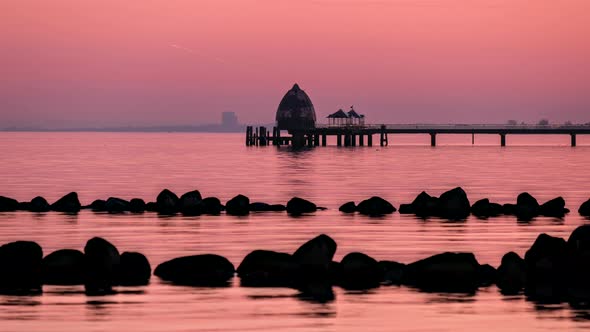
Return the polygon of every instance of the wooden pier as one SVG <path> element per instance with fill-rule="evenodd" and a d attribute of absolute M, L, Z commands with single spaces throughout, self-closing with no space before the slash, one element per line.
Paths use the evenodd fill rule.
<path fill-rule="evenodd" d="M 266 127 L 256 127 L 248 126 L 246 130 L 246 146 L 289 145 L 297 147 L 327 146 L 327 136 L 336 136 L 336 146 L 373 146 L 373 137 L 378 135 L 378 144 L 383 147 L 388 145 L 390 135 L 405 134 L 430 134 L 430 146 L 436 146 L 436 139 L 438 134 L 472 134 L 472 144 L 476 134 L 494 134 L 499 135 L 500 146 L 506 146 L 506 135 L 570 135 L 571 146 L 575 147 L 577 143 L 576 139 L 577 135 L 590 134 L 590 125 L 470 125 L 456 124 L 452 125 L 404 124 L 394 124 L 384 125 L 342 126 L 318 125 L 313 128 L 295 130 L 291 129 L 285 137 L 275 126 L 270 134 Z"/>

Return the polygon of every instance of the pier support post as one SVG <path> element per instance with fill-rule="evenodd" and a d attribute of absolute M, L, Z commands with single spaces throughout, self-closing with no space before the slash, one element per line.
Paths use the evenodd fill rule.
<path fill-rule="evenodd" d="M 370 148 L 372 145 L 372 134 L 368 134 L 367 137 L 367 144 Z"/>
<path fill-rule="evenodd" d="M 326 146 L 327 144 L 327 139 L 326 134 L 322 134 L 322 146 Z"/>
<path fill-rule="evenodd" d="M 359 146 L 364 146 L 364 136 L 365 135 L 361 134 L 359 136 Z"/>
<path fill-rule="evenodd" d="M 501 146 L 504 147 L 506 146 L 506 134 L 500 134 L 501 140 Z"/>
<path fill-rule="evenodd" d="M 344 137 L 344 146 L 347 147 L 351 145 L 351 135 L 349 134 L 345 134 Z"/>
<path fill-rule="evenodd" d="M 570 133 L 571 139 L 571 145 L 572 147 L 576 147 L 576 134 L 572 133 L 571 135 Z"/>
<path fill-rule="evenodd" d="M 279 146 L 283 143 L 281 137 L 281 131 L 277 126 L 276 130 L 275 141 L 277 146 Z"/>
<path fill-rule="evenodd" d="M 314 146 L 316 146 L 316 147 L 320 145 L 320 135 L 316 133 L 315 135 L 314 133 Z"/>
<path fill-rule="evenodd" d="M 293 134 L 291 138 L 291 143 L 292 147 L 297 148 L 303 147 L 305 144 L 305 140 L 306 142 L 305 136 L 301 134 Z"/>
<path fill-rule="evenodd" d="M 350 135 L 351 139 L 351 146 L 356 146 L 356 135 L 354 134 L 352 134 Z"/>
<path fill-rule="evenodd" d="M 337 146 L 342 146 L 342 136 L 341 134 L 337 134 Z"/>
<path fill-rule="evenodd" d="M 474 136 L 475 137 L 474 135 L 476 134 L 472 133 L 472 145 L 474 145 L 475 140 Z"/>
<path fill-rule="evenodd" d="M 260 141 L 259 144 L 261 146 L 266 146 L 267 140 L 267 132 L 265 127 L 261 126 L 259 129 L 259 135 L 260 133 L 259 140 Z"/>
<path fill-rule="evenodd" d="M 431 142 L 431 146 L 434 147 L 436 146 L 436 133 L 430 133 Z"/>
<path fill-rule="evenodd" d="M 385 125 L 381 125 L 380 136 L 380 145 L 383 146 L 387 146 L 388 144 L 388 139 L 386 130 L 386 126 Z"/>
<path fill-rule="evenodd" d="M 255 133 L 254 140 L 255 144 L 254 145 L 258 146 L 259 144 L 259 129 L 257 126 L 255 129 Z"/>

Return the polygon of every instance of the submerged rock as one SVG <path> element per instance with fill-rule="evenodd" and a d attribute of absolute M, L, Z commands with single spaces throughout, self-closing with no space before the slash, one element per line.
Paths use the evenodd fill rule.
<path fill-rule="evenodd" d="M 345 203 L 339 207 L 339 211 L 345 213 L 352 213 L 356 212 L 356 207 L 355 202 L 352 201 L 350 202 Z"/>
<path fill-rule="evenodd" d="M 151 267 L 149 262 L 143 254 L 136 252 L 123 252 L 120 256 L 120 263 L 117 275 L 118 284 L 126 286 L 133 286 L 148 285 L 151 275 Z"/>
<path fill-rule="evenodd" d="M 178 210 L 178 206 L 179 200 L 178 196 L 169 190 L 165 189 L 158 194 L 156 201 L 156 208 L 158 213 L 163 214 L 175 214 Z"/>
<path fill-rule="evenodd" d="M 509 252 L 503 256 L 501 264 L 497 270 L 496 284 L 503 294 L 509 295 L 518 294 L 525 286 L 526 281 L 525 262 L 519 255 L 513 252 Z"/>
<path fill-rule="evenodd" d="M 338 267 L 337 284 L 345 289 L 356 289 L 354 290 L 375 288 L 379 286 L 383 277 L 383 273 L 381 268 L 376 260 L 365 254 L 356 252 L 348 254 L 343 258 Z"/>
<path fill-rule="evenodd" d="M 207 197 L 202 200 L 202 213 L 204 214 L 215 215 L 219 215 L 224 208 L 219 199 L 215 197 Z"/>
<path fill-rule="evenodd" d="M 540 207 L 537 201 L 533 196 L 526 192 L 520 194 L 517 198 L 516 208 L 515 209 L 515 213 L 518 219 L 523 221 L 527 221 L 531 220 L 539 215 Z"/>
<path fill-rule="evenodd" d="M 43 283 L 51 285 L 79 285 L 84 284 L 85 272 L 85 266 L 84 255 L 81 251 L 72 249 L 62 249 L 53 252 L 43 258 L 41 267 L 42 273 Z"/>
<path fill-rule="evenodd" d="M 106 211 L 106 201 L 101 199 L 96 199 L 98 200 L 94 200 L 89 206 L 92 211 L 97 212 L 101 212 Z"/>
<path fill-rule="evenodd" d="M 498 216 L 503 213 L 503 209 L 502 205 L 496 203 L 492 203 L 487 199 L 482 199 L 474 203 L 471 207 L 471 213 L 475 216 L 479 218 L 486 218 Z"/>
<path fill-rule="evenodd" d="M 540 214 L 547 217 L 551 217 L 562 218 L 567 212 L 568 214 L 569 210 L 565 208 L 566 201 L 562 197 L 558 197 L 553 199 L 546 202 L 540 206 Z"/>
<path fill-rule="evenodd" d="M 182 195 L 178 203 L 180 212 L 184 215 L 189 216 L 196 216 L 201 214 L 203 209 L 202 202 L 202 196 L 198 190 L 193 190 Z"/>
<path fill-rule="evenodd" d="M 546 234 L 540 234 L 531 247 L 526 253 L 524 258 L 525 264 L 526 282 L 525 293 L 529 296 L 535 298 L 558 298 L 562 296 L 565 287 L 564 282 L 566 278 L 567 254 L 567 246 L 564 239 L 550 236 Z"/>
<path fill-rule="evenodd" d="M 403 274 L 403 284 L 416 287 L 428 291 L 458 292 L 473 292 L 479 287 L 479 264 L 472 253 L 455 253 L 447 252 L 429 257 L 407 265 Z"/>
<path fill-rule="evenodd" d="M 0 196 L 0 212 L 15 211 L 18 209 L 19 205 L 18 201 L 14 199 L 3 196 Z"/>
<path fill-rule="evenodd" d="M 444 193 L 439 197 L 438 204 L 438 209 L 440 217 L 452 220 L 462 220 L 468 217 L 471 210 L 471 206 L 469 201 L 465 192 L 461 187 L 457 187 Z"/>
<path fill-rule="evenodd" d="M 484 287 L 489 286 L 495 284 L 497 276 L 497 271 L 495 268 L 488 264 L 484 264 L 479 266 L 478 273 L 479 285 Z"/>
<path fill-rule="evenodd" d="M 163 280 L 182 285 L 207 286 L 227 286 L 235 271 L 234 266 L 224 257 L 212 254 L 205 254 L 201 255 L 187 256 L 177 258 L 164 262 L 156 267 L 154 274 Z"/>
<path fill-rule="evenodd" d="M 105 239 L 99 237 L 95 237 L 87 241 L 84 249 L 85 261 L 85 285 L 87 293 L 92 294 L 97 294 L 108 293 L 112 291 L 112 286 L 117 284 L 117 274 L 120 263 L 120 254 L 116 247 Z"/>
<path fill-rule="evenodd" d="M 294 260 L 304 269 L 310 272 L 309 276 L 312 277 L 326 275 L 332 262 L 335 253 L 337 248 L 337 245 L 335 241 L 327 235 L 322 234 L 308 241 L 298 248 L 293 255 Z"/>
<path fill-rule="evenodd" d="M 78 196 L 76 192 L 71 192 L 58 200 L 51 205 L 51 209 L 54 211 L 72 213 L 76 213 L 80 211 L 81 205 L 79 201 Z"/>
<path fill-rule="evenodd" d="M 317 206 L 313 203 L 304 199 L 297 197 L 293 197 L 287 204 L 286 209 L 289 214 L 294 215 L 300 215 L 304 213 L 309 213 L 317 211 Z"/>
<path fill-rule="evenodd" d="M 298 281 L 300 269 L 300 265 L 290 254 L 264 250 L 255 250 L 247 255 L 240 264 L 237 270 L 238 277 L 240 278 L 242 286 L 267 287 L 274 287 L 283 286 L 290 287 L 295 285 Z"/>
<path fill-rule="evenodd" d="M 248 215 L 250 210 L 250 202 L 249 198 L 241 194 L 234 197 L 227 202 L 225 208 L 227 214 L 232 215 L 240 216 L 244 215 Z"/>
<path fill-rule="evenodd" d="M 32 212 L 46 212 L 50 211 L 51 207 L 45 198 L 41 197 L 42 196 L 38 196 L 34 198 L 33 198 L 30 203 L 28 209 Z"/>
<path fill-rule="evenodd" d="M 129 205 L 129 211 L 133 213 L 143 213 L 146 209 L 146 204 L 143 199 L 138 198 L 134 198 L 130 200 Z"/>
<path fill-rule="evenodd" d="M 392 204 L 380 197 L 374 196 L 370 198 L 359 203 L 359 204 L 356 208 L 358 212 L 365 215 L 374 216 L 379 216 L 392 213 L 396 211 L 396 208 Z"/>
<path fill-rule="evenodd" d="M 41 264 L 43 256 L 42 248 L 37 243 L 28 241 L 16 241 L 0 246 L 0 294 L 27 294 L 41 292 L 42 288 L 41 268 Z"/>
<path fill-rule="evenodd" d="M 109 212 L 110 213 L 122 213 L 126 211 L 129 211 L 130 207 L 130 203 L 128 201 L 118 198 L 114 197 L 110 197 L 106 200 L 105 205 L 105 210 Z"/>

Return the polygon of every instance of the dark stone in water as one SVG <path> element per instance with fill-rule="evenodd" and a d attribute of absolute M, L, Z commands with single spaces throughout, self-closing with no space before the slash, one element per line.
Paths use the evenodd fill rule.
<path fill-rule="evenodd" d="M 0 294 L 27 294 L 42 292 L 41 271 L 41 263 L 43 256 L 42 248 L 36 242 L 22 241 L 17 241 L 2 245 L 0 248 Z"/>
<path fill-rule="evenodd" d="M 154 274 L 163 280 L 182 285 L 207 286 L 227 286 L 235 271 L 234 266 L 224 257 L 212 254 L 188 256 L 176 258 L 158 265 L 155 270 Z"/>
<path fill-rule="evenodd" d="M 179 203 L 179 209 L 182 214 L 188 216 L 196 216 L 201 214 L 203 209 L 202 202 L 202 196 L 198 190 L 194 190 L 183 194 L 180 198 Z"/>
<path fill-rule="evenodd" d="M 565 239 L 550 236 L 546 234 L 540 234 L 531 247 L 526 253 L 524 258 L 525 264 L 526 282 L 525 293 L 530 297 L 540 299 L 558 298 L 563 295 L 564 283 L 566 277 L 567 247 Z"/>
<path fill-rule="evenodd" d="M 399 207 L 399 213 L 402 214 L 415 214 L 414 208 L 413 208 L 412 204 L 401 204 Z"/>
<path fill-rule="evenodd" d="M 508 215 L 516 215 L 516 206 L 517 205 L 508 203 L 502 205 L 503 214 Z"/>
<path fill-rule="evenodd" d="M 357 211 L 362 214 L 372 216 L 379 216 L 392 213 L 396 211 L 396 208 L 392 204 L 380 197 L 374 196 L 370 198 L 359 203 L 357 207 Z"/>
<path fill-rule="evenodd" d="M 204 214 L 215 215 L 219 215 L 224 208 L 219 199 L 215 197 L 207 197 L 202 200 L 202 211 Z"/>
<path fill-rule="evenodd" d="M 317 211 L 317 206 L 313 203 L 304 199 L 297 197 L 293 197 L 287 204 L 286 209 L 289 214 L 294 215 L 300 215 L 304 213 L 309 213 Z"/>
<path fill-rule="evenodd" d="M 176 194 L 167 189 L 163 189 L 157 197 L 156 204 L 156 208 L 158 213 L 167 215 L 170 214 L 174 214 L 178 211 L 178 207 L 179 199 Z"/>
<path fill-rule="evenodd" d="M 45 212 L 50 211 L 51 208 L 49 204 L 46 199 L 40 196 L 36 196 L 38 197 L 33 198 L 30 203 L 28 209 L 32 212 Z"/>
<path fill-rule="evenodd" d="M 296 250 L 293 256 L 294 260 L 306 271 L 310 272 L 305 274 L 311 278 L 320 278 L 326 276 L 327 274 L 337 248 L 337 245 L 335 241 L 327 235 L 322 234 L 308 241 Z"/>
<path fill-rule="evenodd" d="M 569 210 L 565 208 L 566 201 L 562 197 L 558 197 L 553 199 L 546 202 L 540 206 L 540 214 L 544 216 L 549 217 L 562 218 L 565 214 L 569 212 Z"/>
<path fill-rule="evenodd" d="M 105 210 L 109 212 L 110 213 L 122 213 L 128 211 L 129 211 L 130 207 L 129 208 L 130 204 L 128 201 L 118 198 L 114 197 L 110 197 L 106 200 L 105 205 Z"/>
<path fill-rule="evenodd" d="M 339 273 L 338 272 L 337 284 L 345 289 L 356 290 L 375 288 L 379 286 L 383 277 L 382 270 L 377 261 L 364 253 L 353 252 L 348 254 L 343 258 L 338 267 Z"/>
<path fill-rule="evenodd" d="M 353 201 L 345 203 L 344 204 L 340 206 L 339 211 L 345 213 L 352 213 L 356 212 L 356 207 L 355 202 L 351 202 Z"/>
<path fill-rule="evenodd" d="M 391 261 L 379 261 L 378 263 L 382 273 L 383 277 L 382 281 L 386 284 L 393 285 L 400 285 L 402 281 L 403 275 L 404 270 L 406 265 L 402 263 Z"/>
<path fill-rule="evenodd" d="M 438 198 L 430 195 L 423 191 L 416 197 L 412 203 L 408 204 L 404 204 L 400 205 L 400 214 L 414 214 L 420 217 L 424 218 L 432 216 L 435 216 L 439 214 L 438 207 Z"/>
<path fill-rule="evenodd" d="M 495 268 L 488 264 L 484 264 L 479 266 L 478 273 L 479 285 L 482 286 L 486 287 L 495 284 L 497 276 L 497 271 Z"/>
<path fill-rule="evenodd" d="M 286 206 L 282 204 L 272 204 L 271 206 L 271 210 L 269 211 L 277 211 L 275 212 L 285 211 L 287 210 Z"/>
<path fill-rule="evenodd" d="M 271 205 L 263 202 L 255 202 L 249 204 L 249 211 L 254 212 L 260 212 L 271 211 Z"/>
<path fill-rule="evenodd" d="M 146 209 L 146 204 L 143 199 L 138 198 L 134 198 L 130 200 L 129 205 L 129 211 L 133 213 L 143 213 Z"/>
<path fill-rule="evenodd" d="M 43 283 L 51 285 L 79 285 L 84 284 L 85 273 L 84 272 L 85 266 L 84 255 L 81 251 L 72 249 L 62 249 L 53 252 L 45 257 L 43 259 L 41 268 L 42 272 Z"/>
<path fill-rule="evenodd" d="M 92 202 L 89 207 L 90 207 L 92 211 L 97 212 L 101 212 L 106 211 L 106 201 L 101 199 L 97 199 Z"/>
<path fill-rule="evenodd" d="M 568 275 L 567 280 L 567 289 L 570 300 L 584 302 L 590 301 L 590 225 L 583 225 L 576 228 L 571 234 L 567 241 L 568 264 L 567 271 Z"/>
<path fill-rule="evenodd" d="M 491 203 L 488 198 L 482 199 L 474 203 L 471 208 L 471 213 L 475 216 L 479 218 L 486 218 L 498 216 L 502 214 L 503 210 L 502 205 L 495 203 Z"/>
<path fill-rule="evenodd" d="M 85 259 L 85 285 L 87 293 L 92 294 L 104 294 L 112 292 L 112 286 L 117 284 L 117 274 L 120 264 L 120 256 L 119 252 L 115 246 L 103 238 L 95 237 L 87 242 L 84 249 Z"/>
<path fill-rule="evenodd" d="M 0 212 L 15 211 L 19 208 L 19 204 L 17 200 L 10 198 L 2 196 L 0 196 Z"/>
<path fill-rule="evenodd" d="M 255 250 L 247 255 L 237 269 L 237 274 L 241 281 L 241 286 L 264 287 L 277 287 L 279 286 L 290 287 L 295 285 L 299 276 L 300 266 L 290 254 L 264 250 Z"/>
<path fill-rule="evenodd" d="M 225 208 L 227 214 L 239 216 L 248 215 L 250 211 L 249 206 L 250 206 L 250 202 L 249 198 L 241 194 L 234 197 L 227 202 Z"/>
<path fill-rule="evenodd" d="M 439 197 L 438 204 L 439 216 L 451 220 L 461 220 L 465 219 L 470 215 L 471 207 L 470 203 L 465 192 L 461 187 L 457 187 L 444 193 Z"/>
<path fill-rule="evenodd" d="M 496 284 L 503 294 L 509 295 L 518 294 L 524 287 L 526 282 L 525 261 L 517 254 L 513 252 L 509 252 L 503 256 L 501 264 L 497 270 L 497 275 Z"/>
<path fill-rule="evenodd" d="M 457 292 L 466 292 L 471 293 L 476 291 L 479 285 L 479 264 L 472 253 L 455 253 L 448 252 L 436 255 L 427 258 L 407 265 L 403 274 L 403 284 L 416 287 L 428 291 Z"/>
<path fill-rule="evenodd" d="M 580 206 L 580 207 L 578 211 L 580 215 L 588 217 L 590 217 L 590 199 L 586 201 Z"/>
<path fill-rule="evenodd" d="M 533 219 L 538 216 L 540 211 L 540 207 L 537 201 L 533 196 L 526 192 L 520 194 L 517 198 L 517 202 L 516 206 L 515 213 L 518 219 L 522 221 L 529 221 Z"/>
<path fill-rule="evenodd" d="M 153 212 L 157 212 L 157 203 L 155 202 L 147 202 L 145 208 L 146 211 Z"/>
<path fill-rule="evenodd" d="M 60 199 L 51 205 L 51 208 L 53 211 L 71 213 L 76 213 L 80 211 L 81 205 L 79 201 L 78 196 L 76 192 L 71 192 Z"/>
<path fill-rule="evenodd" d="M 151 275 L 151 267 L 149 261 L 143 254 L 136 252 L 123 252 L 120 257 L 120 264 L 118 272 L 118 284 L 125 286 L 133 286 L 148 285 Z"/>

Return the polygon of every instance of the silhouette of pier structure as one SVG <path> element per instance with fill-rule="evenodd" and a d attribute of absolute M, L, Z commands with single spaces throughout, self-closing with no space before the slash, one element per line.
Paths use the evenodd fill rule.
<path fill-rule="evenodd" d="M 311 147 L 327 146 L 328 136 L 336 136 L 336 146 L 373 146 L 374 136 L 378 141 L 379 146 L 388 146 L 390 135 L 411 134 L 426 134 L 430 136 L 430 145 L 434 147 L 437 143 L 437 135 L 444 134 L 472 134 L 472 145 L 476 134 L 494 134 L 499 136 L 500 146 L 506 146 L 506 135 L 569 135 L 572 148 L 577 145 L 577 135 L 590 134 L 590 125 L 528 125 L 508 124 L 504 125 L 480 124 L 365 124 L 365 116 L 357 113 L 352 106 L 347 114 L 341 109 L 328 116 L 328 124 L 316 124 L 316 116 L 314 108 L 308 95 L 295 84 L 292 89 L 288 91 L 280 102 L 276 115 L 276 123 L 271 132 L 265 127 L 246 126 L 246 146 L 288 145 L 299 147 L 307 146 Z"/>

